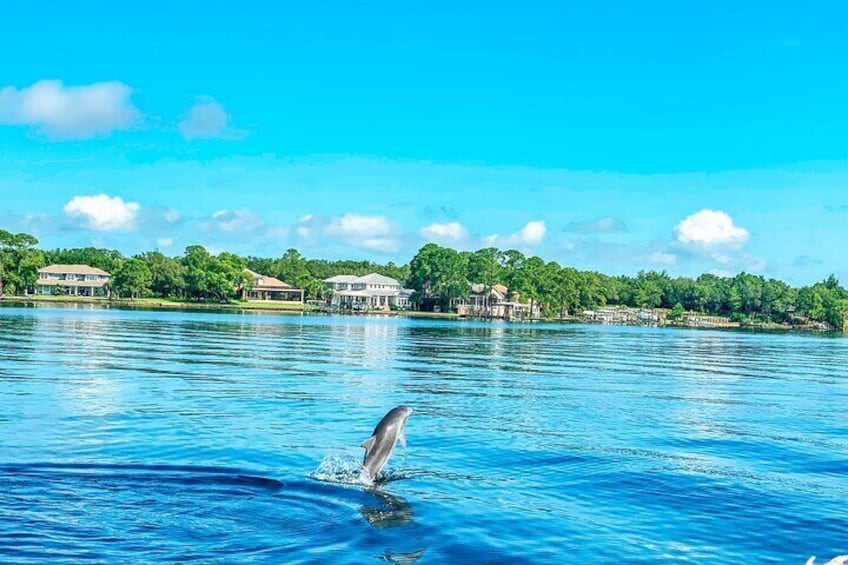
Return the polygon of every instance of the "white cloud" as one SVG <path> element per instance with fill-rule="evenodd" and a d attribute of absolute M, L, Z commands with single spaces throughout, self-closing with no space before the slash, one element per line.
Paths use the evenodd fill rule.
<path fill-rule="evenodd" d="M 90 196 L 75 196 L 64 207 L 65 214 L 70 218 L 83 221 L 83 225 L 90 229 L 98 231 L 126 231 L 134 228 L 140 208 L 139 204 L 134 202 L 126 202 L 121 198 L 116 196 L 112 197 L 105 194 Z"/>
<path fill-rule="evenodd" d="M 497 234 L 485 237 L 483 241 L 485 245 L 507 247 L 525 247 L 529 248 L 536 247 L 543 241 L 546 233 L 546 226 L 544 221 L 530 221 L 521 230 L 507 237 L 502 237 Z"/>
<path fill-rule="evenodd" d="M 732 218 L 725 212 L 718 210 L 704 209 L 683 219 L 675 228 L 677 242 L 686 245 L 707 248 L 726 246 L 733 247 L 739 247 L 748 241 L 750 234 L 746 229 L 736 226 Z"/>
<path fill-rule="evenodd" d="M 172 238 L 168 237 L 169 238 L 158 238 L 157 241 L 157 245 L 158 247 L 167 248 L 172 246 L 174 242 Z"/>
<path fill-rule="evenodd" d="M 383 216 L 373 216 L 353 214 L 347 214 L 339 218 L 332 220 L 324 230 L 326 234 L 339 237 L 346 243 L 353 246 L 385 252 L 396 252 L 399 248 L 399 242 L 397 236 L 397 229 L 393 223 Z"/>
<path fill-rule="evenodd" d="M 731 278 L 735 276 L 734 272 L 724 269 L 711 269 L 708 273 L 715 276 L 723 278 Z"/>
<path fill-rule="evenodd" d="M 372 216 L 353 214 L 346 214 L 340 218 L 333 220 L 327 228 L 327 233 L 341 235 L 347 237 L 364 237 L 390 235 L 393 231 L 392 226 L 388 219 L 382 216 Z"/>
<path fill-rule="evenodd" d="M 255 231 L 265 226 L 265 222 L 258 216 L 246 209 L 232 210 L 225 209 L 214 213 L 208 225 L 217 230 L 224 233 L 245 233 Z"/>
<path fill-rule="evenodd" d="M 468 238 L 468 231 L 460 222 L 450 222 L 448 223 L 434 223 L 424 227 L 420 231 L 421 236 L 428 241 L 432 241 L 448 245 L 452 244 L 457 245 L 463 244 Z"/>
<path fill-rule="evenodd" d="M 318 245 L 335 240 L 350 246 L 365 249 L 388 253 L 396 253 L 400 248 L 400 231 L 397 225 L 384 216 L 353 214 L 348 214 L 335 218 L 327 218 L 316 215 L 308 214 L 300 217 L 291 231 L 304 243 L 310 245 Z"/>
<path fill-rule="evenodd" d="M 185 139 L 207 139 L 211 138 L 226 139 L 235 139 L 243 136 L 245 132 L 231 128 L 230 117 L 221 104 L 210 98 L 201 98 L 192 106 L 178 124 L 178 129 Z"/>
<path fill-rule="evenodd" d="M 83 139 L 107 135 L 116 130 L 128 129 L 137 123 L 141 115 L 130 101 L 132 90 L 129 86 L 117 81 L 95 83 L 78 86 L 66 86 L 57 80 L 43 80 L 20 90 L 11 85 L 0 89 L 0 124 L 30 126 L 51 139 Z"/>

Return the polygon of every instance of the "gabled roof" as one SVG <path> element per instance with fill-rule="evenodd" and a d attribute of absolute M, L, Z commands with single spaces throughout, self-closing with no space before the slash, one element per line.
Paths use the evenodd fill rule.
<path fill-rule="evenodd" d="M 293 288 L 292 286 L 276 278 L 257 273 L 249 269 L 245 268 L 245 271 L 249 273 L 253 278 L 253 290 L 289 289 Z"/>
<path fill-rule="evenodd" d="M 502 301 L 507 295 L 507 289 L 504 285 L 496 284 L 489 289 L 488 296 L 492 296 Z M 471 285 L 471 293 L 479 295 L 485 294 L 486 288 L 484 284 L 478 283 Z"/>
<path fill-rule="evenodd" d="M 352 284 L 356 283 L 376 285 L 389 285 L 400 286 L 400 282 L 395 279 L 376 273 L 372 273 L 364 276 L 346 275 L 337 275 L 324 280 L 325 283 L 347 283 Z"/>
<path fill-rule="evenodd" d="M 325 283 L 352 283 L 356 281 L 359 277 L 352 275 L 337 275 L 324 280 Z"/>
<path fill-rule="evenodd" d="M 38 273 L 55 274 L 93 275 L 109 276 L 109 273 L 101 269 L 82 264 L 54 264 L 38 269 Z"/>
<path fill-rule="evenodd" d="M 354 282 L 361 283 L 370 284 L 391 285 L 400 286 L 400 282 L 395 279 L 376 273 L 372 273 L 359 278 Z"/>

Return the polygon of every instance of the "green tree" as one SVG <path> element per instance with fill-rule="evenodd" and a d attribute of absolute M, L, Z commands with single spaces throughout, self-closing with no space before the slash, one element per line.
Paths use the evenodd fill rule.
<path fill-rule="evenodd" d="M 452 300 L 461 296 L 468 292 L 469 283 L 466 277 L 467 267 L 462 255 L 455 250 L 442 247 L 434 243 L 429 243 L 422 247 L 410 263 L 410 273 L 408 281 L 411 288 L 416 291 L 414 298 L 424 310 L 432 310 L 437 306 L 443 311 L 450 310 Z"/>
<path fill-rule="evenodd" d="M 104 270 L 111 273 L 117 268 L 119 262 L 123 260 L 122 254 L 118 250 L 113 250 L 90 247 L 84 248 L 62 249 L 49 250 L 45 252 L 45 259 L 48 264 L 83 264 Z"/>
<path fill-rule="evenodd" d="M 209 273 L 211 266 L 211 257 L 205 247 L 197 245 L 193 245 L 186 248 L 182 261 L 185 272 L 185 288 L 187 296 L 196 300 L 201 300 L 209 296 Z"/>
<path fill-rule="evenodd" d="M 487 292 L 496 284 L 500 282 L 501 278 L 501 253 L 497 248 L 489 247 L 470 253 L 467 257 L 467 272 L 466 276 L 467 280 L 473 284 L 483 284 Z"/>
<path fill-rule="evenodd" d="M 120 263 L 110 279 L 110 285 L 113 291 L 120 297 L 128 297 L 132 299 L 138 298 L 145 295 L 149 292 L 153 277 L 150 269 L 145 261 L 139 258 L 131 258 Z"/>
<path fill-rule="evenodd" d="M 314 278 L 309 280 L 307 284 L 303 287 L 305 291 L 305 296 L 309 299 L 322 300 L 328 298 L 329 290 L 322 281 Z"/>
<path fill-rule="evenodd" d="M 35 248 L 39 241 L 34 236 L 24 233 L 13 234 L 4 230 L 0 230 L 0 292 L 4 291 L 13 294 L 23 294 L 35 287 L 38 276 L 38 269 L 44 265 L 44 257 L 41 251 Z"/>
<path fill-rule="evenodd" d="M 186 287 L 185 274 L 185 269 L 179 260 L 169 257 L 157 251 L 142 253 L 139 258 L 145 262 L 151 273 L 152 279 L 150 285 L 150 289 L 153 294 L 160 297 L 180 298 L 184 296 Z"/>
<path fill-rule="evenodd" d="M 282 256 L 282 257 L 273 264 L 271 274 L 285 282 L 299 288 L 305 288 L 309 282 L 313 278 L 308 269 L 306 260 L 296 249 L 290 248 Z"/>
<path fill-rule="evenodd" d="M 245 260 L 232 253 L 225 252 L 211 258 L 209 265 L 209 270 L 207 282 L 207 289 L 210 298 L 224 302 L 236 297 L 243 291 L 250 290 L 253 280 L 245 269 Z"/>
<path fill-rule="evenodd" d="M 825 317 L 824 301 L 821 295 L 815 288 L 809 287 L 805 287 L 799 290 L 798 297 L 798 307 L 801 312 L 807 315 L 808 318 L 815 321 L 823 321 Z"/>

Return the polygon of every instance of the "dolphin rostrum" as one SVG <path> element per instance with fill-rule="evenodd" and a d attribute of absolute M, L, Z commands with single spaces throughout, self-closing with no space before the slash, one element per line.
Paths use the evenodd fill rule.
<path fill-rule="evenodd" d="M 375 428 L 371 437 L 364 441 L 360 446 L 366 449 L 360 476 L 361 481 L 368 484 L 373 484 L 374 480 L 389 459 L 398 440 L 406 448 L 406 441 L 403 431 L 406 422 L 413 410 L 407 406 L 401 405 L 390 410 L 380 421 Z"/>

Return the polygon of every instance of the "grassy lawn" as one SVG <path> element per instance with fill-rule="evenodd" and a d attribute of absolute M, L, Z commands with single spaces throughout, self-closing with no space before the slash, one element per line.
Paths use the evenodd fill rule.
<path fill-rule="evenodd" d="M 247 309 L 266 310 L 302 311 L 304 310 L 304 304 L 298 301 L 236 301 L 229 305 L 231 307 Z"/>
<path fill-rule="evenodd" d="M 165 307 L 195 309 L 218 309 L 283 311 L 298 312 L 303 311 L 304 306 L 301 302 L 277 301 L 234 301 L 227 303 L 201 302 L 186 301 L 174 299 L 156 298 L 122 299 L 111 299 L 99 297 L 64 296 L 42 295 L 29 295 L 27 296 L 7 296 L 3 299 L 10 302 L 76 303 L 81 303 L 123 306 L 138 308 L 160 308 Z"/>
<path fill-rule="evenodd" d="M 407 310 L 397 312 L 397 315 L 402 316 L 418 318 L 452 319 L 456 319 L 459 318 L 459 315 L 455 313 L 443 313 L 427 312 Z"/>
<path fill-rule="evenodd" d="M 59 295 L 55 296 L 51 295 L 35 295 L 17 296 L 7 295 L 2 300 L 13 302 L 48 302 L 71 303 L 108 303 L 108 299 L 100 297 L 89 297 L 75 296 Z"/>

